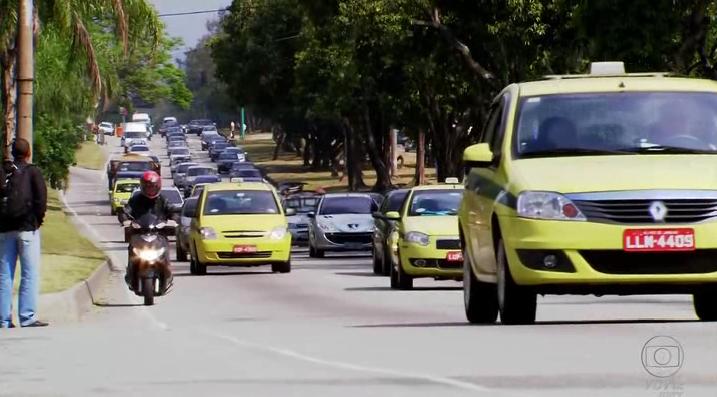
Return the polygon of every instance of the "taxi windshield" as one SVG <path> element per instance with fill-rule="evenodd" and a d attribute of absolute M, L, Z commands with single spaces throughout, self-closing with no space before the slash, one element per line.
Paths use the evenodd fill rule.
<path fill-rule="evenodd" d="M 293 209 L 298 213 L 307 213 L 315 211 L 319 199 L 315 197 L 307 197 L 303 198 L 292 198 L 286 199 L 284 204 L 285 208 L 289 208 Z"/>
<path fill-rule="evenodd" d="M 462 198 L 462 193 L 457 190 L 433 190 L 429 191 L 416 191 L 413 196 L 409 213 L 409 216 L 445 216 L 456 215 Z"/>
<path fill-rule="evenodd" d="M 520 113 L 515 138 L 515 152 L 520 158 L 597 155 L 651 154 L 717 154 L 717 94 L 709 93 L 663 92 L 642 92 L 638 93 L 602 93 L 555 95 L 530 97 L 523 100 L 519 108 Z"/>
<path fill-rule="evenodd" d="M 240 215 L 263 214 L 278 214 L 279 212 L 275 199 L 272 193 L 268 191 L 217 191 L 208 193 L 204 210 L 204 215 Z"/>

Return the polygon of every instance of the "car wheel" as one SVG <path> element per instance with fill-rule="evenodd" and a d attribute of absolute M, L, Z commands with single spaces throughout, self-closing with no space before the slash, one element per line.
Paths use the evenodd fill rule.
<path fill-rule="evenodd" d="M 316 258 L 316 255 L 314 247 L 309 242 L 309 257 L 314 258 Z"/>
<path fill-rule="evenodd" d="M 317 248 L 314 249 L 316 259 L 317 258 L 324 258 L 325 256 L 325 251 Z"/>
<path fill-rule="evenodd" d="M 117 215 L 117 211 L 113 208 L 115 207 L 111 207 L 111 214 L 112 216 L 116 216 Z"/>
<path fill-rule="evenodd" d="M 391 264 L 391 266 L 389 270 L 390 280 L 390 285 L 391 289 L 398 289 L 399 287 L 398 277 L 398 273 L 395 265 Z"/>
<path fill-rule="evenodd" d="M 383 260 L 381 272 L 382 277 L 383 276 L 389 276 L 390 274 L 390 270 L 392 266 L 392 260 L 389 254 L 386 253 L 387 249 L 384 249 Z"/>
<path fill-rule="evenodd" d="M 131 239 L 131 234 L 130 229 L 129 227 L 125 227 L 124 230 L 124 241 L 125 243 L 129 243 Z"/>
<path fill-rule="evenodd" d="M 396 266 L 397 270 L 397 274 L 398 288 L 402 290 L 409 290 L 413 289 L 413 277 L 407 274 L 403 268 L 401 262 L 399 253 L 399 260 Z"/>
<path fill-rule="evenodd" d="M 376 251 L 376 250 L 375 246 L 372 251 L 373 265 L 373 274 L 378 275 L 382 275 L 383 273 L 383 266 L 384 268 L 383 260 L 381 259 Z"/>
<path fill-rule="evenodd" d="M 279 273 L 289 273 L 291 270 L 291 262 L 290 260 L 285 262 L 277 263 L 272 264 L 272 272 Z"/>
<path fill-rule="evenodd" d="M 511 275 L 502 238 L 498 243 L 497 262 L 497 299 L 500 313 L 501 323 L 506 324 L 531 324 L 535 322 L 537 301 L 537 294 L 530 289 L 516 284 Z"/>
<path fill-rule="evenodd" d="M 700 320 L 705 321 L 717 321 L 717 294 L 711 293 L 703 293 L 695 293 L 693 296 L 693 303 L 696 314 Z"/>
<path fill-rule="evenodd" d="M 187 253 L 181 246 L 181 245 L 178 238 L 175 242 L 176 248 L 176 260 L 182 262 L 186 262 L 187 260 Z"/>
<path fill-rule="evenodd" d="M 498 307 L 496 285 L 492 283 L 481 282 L 476 278 L 466 253 L 464 251 L 464 273 L 463 284 L 465 313 L 468 321 L 475 324 L 488 324 L 495 323 L 498 313 Z"/>

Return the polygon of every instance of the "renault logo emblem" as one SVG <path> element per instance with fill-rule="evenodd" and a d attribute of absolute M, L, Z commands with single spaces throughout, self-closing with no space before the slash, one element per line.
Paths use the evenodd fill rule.
<path fill-rule="evenodd" d="M 649 207 L 649 212 L 655 222 L 664 222 L 668 212 L 667 206 L 661 201 L 654 201 Z"/>

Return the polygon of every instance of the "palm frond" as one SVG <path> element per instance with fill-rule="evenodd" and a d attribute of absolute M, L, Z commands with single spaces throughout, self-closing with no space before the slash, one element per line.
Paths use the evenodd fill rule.
<path fill-rule="evenodd" d="M 90 34 L 87 29 L 82 19 L 79 14 L 74 13 L 74 22 L 73 47 L 82 49 L 85 54 L 87 65 L 88 76 L 91 82 L 93 96 L 98 97 L 101 95 L 102 89 L 102 79 L 100 69 L 97 60 Z"/>
<path fill-rule="evenodd" d="M 125 56 L 128 53 L 129 41 L 128 21 L 123 2 L 122 0 L 113 0 L 112 5 L 116 20 L 116 28 Z"/>

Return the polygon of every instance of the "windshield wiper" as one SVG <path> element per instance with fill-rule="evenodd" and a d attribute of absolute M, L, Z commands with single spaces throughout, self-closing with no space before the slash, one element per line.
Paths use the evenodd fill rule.
<path fill-rule="evenodd" d="M 627 150 L 595 149 L 583 148 L 557 148 L 553 149 L 536 151 L 522 153 L 520 157 L 548 157 L 571 156 L 582 156 L 605 155 L 623 155 L 635 153 L 634 152 Z"/>
<path fill-rule="evenodd" d="M 621 148 L 620 150 L 625 152 L 643 154 L 717 154 L 717 151 L 713 150 L 703 149 L 697 149 L 673 146 L 653 145 L 649 145 L 651 146 L 639 147 Z"/>

